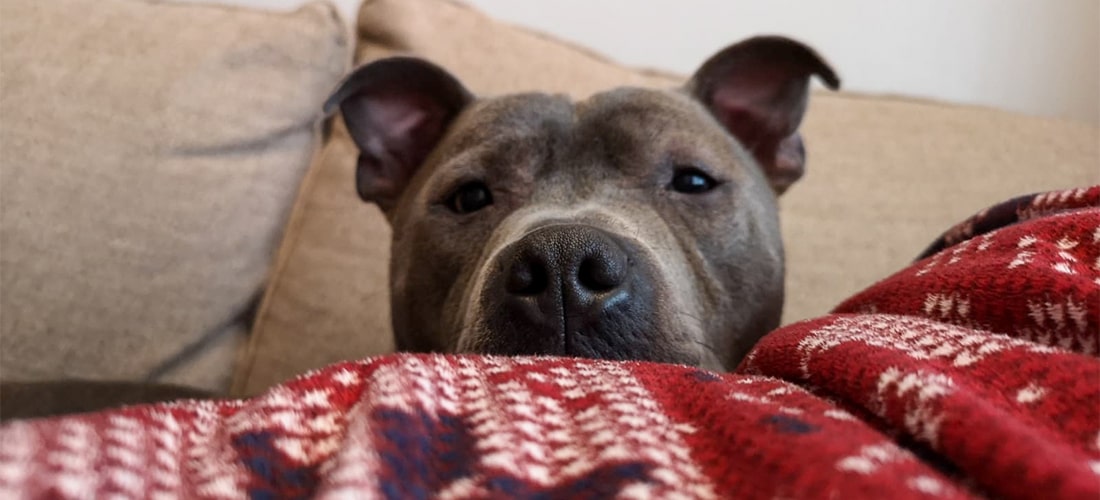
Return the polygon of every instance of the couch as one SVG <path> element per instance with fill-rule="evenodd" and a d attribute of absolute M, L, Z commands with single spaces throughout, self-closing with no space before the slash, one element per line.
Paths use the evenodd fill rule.
<path fill-rule="evenodd" d="M 0 244 L 0 381 L 72 379 L 163 382 L 235 396 L 250 396 L 309 369 L 392 351 L 387 300 L 388 227 L 378 211 L 358 200 L 351 182 L 355 153 L 340 119 L 321 116 L 321 104 L 351 65 L 397 53 L 415 54 L 442 64 L 483 96 L 535 89 L 581 96 L 615 85 L 674 87 L 684 76 L 623 66 L 581 47 L 493 19 L 461 3 L 447 0 L 366 0 L 354 20 L 328 2 L 314 1 L 285 12 L 197 3 L 130 0 L 2 0 L 0 8 Z M 1100 143 L 1095 125 L 894 96 L 814 92 L 804 128 L 809 154 L 808 175 L 780 199 L 788 260 L 786 324 L 825 314 L 847 297 L 908 264 L 941 231 L 987 205 L 1020 194 L 1100 182 Z"/>

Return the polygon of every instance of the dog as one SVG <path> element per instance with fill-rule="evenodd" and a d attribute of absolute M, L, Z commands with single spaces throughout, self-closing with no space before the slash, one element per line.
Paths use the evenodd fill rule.
<path fill-rule="evenodd" d="M 359 197 L 379 206 L 393 229 L 390 275 L 392 315 L 396 347 L 402 351 L 565 356 L 678 363 L 722 371 L 732 370 L 761 336 L 779 325 L 784 295 L 784 257 L 776 199 L 804 174 L 806 153 L 798 129 L 807 105 L 809 80 L 816 74 L 831 90 L 839 88 L 839 77 L 819 55 L 801 43 L 782 37 L 755 37 L 730 46 L 708 59 L 681 89 L 616 88 L 574 103 L 564 96 L 532 93 L 477 99 L 451 74 L 428 61 L 404 56 L 378 60 L 354 70 L 323 105 L 327 115 L 339 110 L 359 151 L 355 182 Z M 0 422 L 212 394 L 163 384 L 71 381 L 0 384 Z"/>
<path fill-rule="evenodd" d="M 445 69 L 415 57 L 390 57 L 354 69 L 325 103 L 326 114 L 341 113 L 359 153 L 354 180 L 359 197 L 380 207 L 393 230 L 390 282 L 393 329 L 397 348 L 402 351 L 523 355 L 550 355 L 687 364 L 715 370 L 732 370 L 761 336 L 778 326 L 784 298 L 784 256 L 776 199 L 804 174 L 806 152 L 798 130 L 808 102 L 810 79 L 816 75 L 830 90 L 840 88 L 837 74 L 812 48 L 788 38 L 761 35 L 730 46 L 707 59 L 682 88 L 665 90 L 620 87 L 575 102 L 564 96 L 535 92 L 478 99 Z"/>

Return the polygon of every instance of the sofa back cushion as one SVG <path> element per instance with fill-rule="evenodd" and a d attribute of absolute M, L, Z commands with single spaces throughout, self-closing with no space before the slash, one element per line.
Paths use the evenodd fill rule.
<path fill-rule="evenodd" d="M 224 392 L 248 327 L 248 314 L 258 299 L 300 181 L 318 148 L 320 105 L 347 68 L 351 53 L 347 32 L 329 4 L 318 2 L 284 13 L 203 5 L 134 0 L 6 0 L 0 4 L 0 72 L 3 160 L 0 166 L 0 377 L 6 380 L 85 379 L 156 380 Z"/>

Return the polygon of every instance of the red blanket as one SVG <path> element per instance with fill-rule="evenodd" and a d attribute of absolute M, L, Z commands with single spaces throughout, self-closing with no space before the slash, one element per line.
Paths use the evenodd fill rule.
<path fill-rule="evenodd" d="M 1021 198 L 983 213 L 946 233 L 925 258 L 842 304 L 833 315 L 785 327 L 766 336 L 734 374 L 718 374 L 681 366 L 568 359 L 422 355 L 395 355 L 329 366 L 245 401 L 191 401 L 4 425 L 0 430 L 0 498 L 242 498 L 514 498 L 971 498 L 1100 498 L 1100 207 L 1100 187 Z"/>

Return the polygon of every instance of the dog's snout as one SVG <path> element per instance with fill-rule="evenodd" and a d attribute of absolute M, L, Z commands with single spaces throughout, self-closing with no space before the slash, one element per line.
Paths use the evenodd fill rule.
<path fill-rule="evenodd" d="M 586 307 L 599 300 L 599 296 L 614 291 L 624 283 L 630 263 L 630 258 L 614 236 L 595 228 L 577 225 L 556 225 L 537 229 L 523 238 L 508 250 L 509 255 L 501 256 L 506 266 L 505 288 L 508 293 L 519 296 L 534 297 L 549 295 L 545 300 L 566 302 L 567 306 Z"/>
<path fill-rule="evenodd" d="M 525 296 L 534 296 L 545 292 L 549 284 L 548 272 L 544 263 L 529 259 L 515 260 L 508 270 L 505 285 L 507 292 L 511 294 Z"/>
<path fill-rule="evenodd" d="M 598 253 L 589 256 L 582 261 L 578 269 L 577 280 L 579 285 L 592 292 L 601 293 L 613 290 L 623 283 L 626 272 L 626 268 L 629 264 L 629 259 L 624 257 L 619 253 Z"/>
<path fill-rule="evenodd" d="M 613 232 L 592 224 L 554 222 L 542 225 L 526 233 L 500 250 L 486 268 L 487 278 L 478 298 L 478 326 L 482 333 L 476 337 L 468 337 L 475 352 L 516 355 L 563 355 L 605 359 L 642 359 L 694 364 L 698 361 L 695 345 L 680 344 L 677 332 L 666 327 L 670 322 L 669 309 L 663 308 L 658 298 L 668 293 L 657 264 L 642 243 L 629 235 Z"/>
<path fill-rule="evenodd" d="M 601 303 L 623 285 L 629 271 L 630 259 L 625 250 L 610 233 L 588 226 L 578 225 L 551 225 L 533 231 L 508 248 L 501 257 L 504 267 L 504 287 L 508 294 L 535 300 L 544 314 L 552 314 L 560 307 L 564 307 L 561 313 L 574 315 L 581 314 L 598 314 Z"/>
<path fill-rule="evenodd" d="M 652 272 L 639 265 L 637 247 L 625 238 L 594 226 L 583 224 L 557 223 L 539 227 L 507 246 L 497 255 L 490 281 L 482 296 L 487 313 L 487 327 L 496 334 L 487 351 L 514 354 L 530 353 L 579 355 L 589 357 L 615 358 L 625 352 L 617 339 L 634 330 L 637 325 L 647 324 L 652 313 Z"/>

